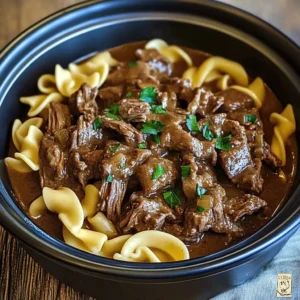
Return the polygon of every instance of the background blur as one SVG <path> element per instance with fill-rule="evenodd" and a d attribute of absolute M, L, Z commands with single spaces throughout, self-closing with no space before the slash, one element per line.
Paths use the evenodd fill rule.
<path fill-rule="evenodd" d="M 20 246 L 18 242 L 2 228 L 0 226 L 0 299 L 63 299 L 61 300 L 70 299 L 74 300 L 79 299 L 92 299 L 75 291 L 61 283 L 44 270 L 30 258 Z M 0 49 L 22 31 L 34 23 L 50 14 L 62 8 L 81 2 L 81 0 L 0 0 Z M 222 2 L 236 6 L 249 12 L 265 20 L 282 31 L 300 45 L 300 0 L 220 0 Z M 219 299 L 227 299 L 225 295 L 218 298 Z M 285 246 L 289 248 L 289 243 Z"/>

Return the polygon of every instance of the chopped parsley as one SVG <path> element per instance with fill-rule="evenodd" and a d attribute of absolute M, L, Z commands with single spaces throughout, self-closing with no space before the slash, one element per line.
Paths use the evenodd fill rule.
<path fill-rule="evenodd" d="M 230 135 L 223 137 L 217 137 L 216 142 L 216 146 L 215 144 L 216 149 L 222 150 L 225 151 L 229 151 L 231 147 L 230 141 L 232 136 Z"/>
<path fill-rule="evenodd" d="M 156 143 L 156 144 L 160 145 L 160 137 L 157 135 L 153 135 L 153 139 Z"/>
<path fill-rule="evenodd" d="M 122 161 L 119 166 L 119 167 L 123 169 L 125 167 L 125 163 L 126 162 Z"/>
<path fill-rule="evenodd" d="M 163 197 L 166 202 L 169 206 L 171 208 L 173 208 L 178 205 L 181 205 L 180 198 L 179 200 L 179 195 L 177 191 L 173 189 L 172 189 L 168 191 L 163 193 Z"/>
<path fill-rule="evenodd" d="M 111 183 L 113 180 L 113 175 L 109 174 L 107 177 L 106 182 Z"/>
<path fill-rule="evenodd" d="M 159 163 L 155 168 L 153 173 L 152 176 L 152 180 L 156 180 L 157 179 L 164 174 L 165 174 L 165 170 Z"/>
<path fill-rule="evenodd" d="M 158 105 L 152 104 L 151 107 L 151 112 L 155 114 L 167 114 L 167 111 L 161 106 L 163 105 Z"/>
<path fill-rule="evenodd" d="M 120 120 L 121 119 L 117 116 L 113 114 L 108 112 L 108 113 L 105 114 L 106 117 L 116 120 Z"/>
<path fill-rule="evenodd" d="M 196 195 L 201 199 L 206 192 L 206 189 L 205 188 L 201 188 L 197 182 L 196 187 Z"/>
<path fill-rule="evenodd" d="M 197 206 L 197 212 L 200 212 L 201 213 L 206 211 L 206 209 L 202 206 Z"/>
<path fill-rule="evenodd" d="M 200 130 L 199 126 L 197 122 L 197 119 L 195 115 L 190 114 L 190 116 L 189 114 L 186 120 L 186 124 L 188 128 L 190 131 L 194 131 L 199 132 Z"/>
<path fill-rule="evenodd" d="M 130 98 L 134 95 L 130 92 L 129 92 L 126 94 L 126 98 Z"/>
<path fill-rule="evenodd" d="M 139 143 L 138 146 L 139 149 L 147 149 L 147 147 L 146 143 Z"/>
<path fill-rule="evenodd" d="M 202 134 L 205 139 L 209 141 L 214 140 L 212 139 L 216 138 L 216 136 L 210 129 L 210 125 L 208 121 L 207 124 L 206 122 L 203 128 L 202 133 Z"/>
<path fill-rule="evenodd" d="M 104 113 L 106 114 L 110 113 L 114 115 L 117 115 L 119 112 L 119 105 L 117 104 L 112 104 L 107 107 L 109 108 L 105 108 Z"/>
<path fill-rule="evenodd" d="M 189 166 L 181 166 L 181 176 L 182 178 L 186 178 L 190 176 L 191 167 Z"/>
<path fill-rule="evenodd" d="M 165 125 L 160 122 L 161 121 L 152 120 L 148 122 L 143 124 L 142 127 L 141 132 L 145 134 L 149 134 L 156 135 L 162 131 L 165 126 Z"/>
<path fill-rule="evenodd" d="M 152 86 L 150 86 L 145 88 L 141 91 L 139 99 L 144 102 L 150 103 L 154 102 L 157 96 L 156 87 Z"/>
<path fill-rule="evenodd" d="M 100 129 L 102 125 L 102 121 L 101 117 L 98 117 L 94 120 L 93 125 L 94 129 L 96 130 Z"/>
<path fill-rule="evenodd" d="M 133 62 L 128 62 L 128 66 L 131 67 L 136 67 L 137 66 L 137 62 L 135 61 L 131 61 Z"/>
<path fill-rule="evenodd" d="M 257 121 L 257 116 L 254 114 L 248 114 L 244 116 L 244 121 L 247 122 L 252 122 L 250 123 L 255 124 Z"/>
<path fill-rule="evenodd" d="M 119 143 L 114 146 L 109 147 L 109 151 L 111 152 L 114 152 L 116 150 L 120 147 L 120 143 Z"/>

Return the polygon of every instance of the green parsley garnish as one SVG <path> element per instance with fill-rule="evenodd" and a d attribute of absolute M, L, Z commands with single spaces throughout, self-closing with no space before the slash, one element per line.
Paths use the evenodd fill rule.
<path fill-rule="evenodd" d="M 107 177 L 106 182 L 111 183 L 113 180 L 113 175 L 109 174 Z"/>
<path fill-rule="evenodd" d="M 114 146 L 109 147 L 109 151 L 111 152 L 114 152 L 116 150 L 120 147 L 120 143 L 119 143 Z"/>
<path fill-rule="evenodd" d="M 167 111 L 161 106 L 163 105 L 158 105 L 152 104 L 151 107 L 151 112 L 155 114 L 167 114 Z"/>
<path fill-rule="evenodd" d="M 119 167 L 123 169 L 125 167 L 125 163 L 126 162 L 122 161 L 119 166 Z"/>
<path fill-rule="evenodd" d="M 156 87 L 152 86 L 150 86 L 145 88 L 141 91 L 139 99 L 144 102 L 150 103 L 154 102 L 157 96 Z"/>
<path fill-rule="evenodd" d="M 141 132 L 145 134 L 149 134 L 156 135 L 162 131 L 165 126 L 165 125 L 160 122 L 161 121 L 152 120 L 151 121 L 143 124 L 142 127 Z"/>
<path fill-rule="evenodd" d="M 138 146 L 139 149 L 147 149 L 147 147 L 146 143 L 139 143 Z"/>
<path fill-rule="evenodd" d="M 201 188 L 197 182 L 196 187 L 196 195 L 201 199 L 206 192 L 206 189 L 205 188 Z"/>
<path fill-rule="evenodd" d="M 254 114 L 248 114 L 244 116 L 244 121 L 247 122 L 252 122 L 250 123 L 255 124 L 257 121 L 257 116 Z"/>
<path fill-rule="evenodd" d="M 131 92 L 129 92 L 126 94 L 126 98 L 129 98 L 133 96 Z"/>
<path fill-rule="evenodd" d="M 232 136 L 230 135 L 223 137 L 217 137 L 216 142 L 216 146 L 215 144 L 216 149 L 222 150 L 225 151 L 229 151 L 231 147 L 230 141 Z"/>
<path fill-rule="evenodd" d="M 111 113 L 106 113 L 105 116 L 112 119 L 116 120 L 120 120 L 121 119 L 117 116 Z"/>
<path fill-rule="evenodd" d="M 153 135 L 153 139 L 156 143 L 156 144 L 160 145 L 160 137 L 157 135 Z"/>
<path fill-rule="evenodd" d="M 189 166 L 181 166 L 181 176 L 182 178 L 186 178 L 189 177 L 191 169 L 191 167 Z"/>
<path fill-rule="evenodd" d="M 93 126 L 95 130 L 96 130 L 100 129 L 102 125 L 102 121 L 101 117 L 97 117 L 94 121 Z"/>
<path fill-rule="evenodd" d="M 131 67 L 136 67 L 137 66 L 137 62 L 135 61 L 131 61 L 133 62 L 128 62 L 128 66 Z"/>
<path fill-rule="evenodd" d="M 105 109 L 104 112 L 105 114 L 110 113 L 114 115 L 117 115 L 119 112 L 119 105 L 117 104 L 112 104 L 108 106 L 109 107 Z"/>
<path fill-rule="evenodd" d="M 210 129 L 210 125 L 208 121 L 207 124 L 206 122 L 203 128 L 202 133 L 202 134 L 205 139 L 209 141 L 214 140 L 212 139 L 216 138 L 216 136 Z"/>
<path fill-rule="evenodd" d="M 194 131 L 199 132 L 200 130 L 199 126 L 197 122 L 197 119 L 195 115 L 190 114 L 190 116 L 189 114 L 186 120 L 186 124 L 188 128 L 190 131 Z"/>
<path fill-rule="evenodd" d="M 205 212 L 206 209 L 202 206 L 197 206 L 197 212 L 202 212 L 200 213 Z"/>
<path fill-rule="evenodd" d="M 153 173 L 152 176 L 152 180 L 158 179 L 158 178 L 164 174 L 165 174 L 165 170 L 159 163 L 155 168 Z"/>
<path fill-rule="evenodd" d="M 180 199 L 179 198 L 179 194 L 173 189 L 172 189 L 168 191 L 163 193 L 163 197 L 166 202 L 169 206 L 170 208 L 174 208 L 177 205 L 181 205 Z"/>

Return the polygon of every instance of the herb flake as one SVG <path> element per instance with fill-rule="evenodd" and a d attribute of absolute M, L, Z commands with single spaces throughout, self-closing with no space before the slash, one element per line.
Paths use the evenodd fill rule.
<path fill-rule="evenodd" d="M 200 187 L 198 183 L 196 185 L 196 195 L 201 199 L 206 192 L 207 190 L 204 188 Z"/>
<path fill-rule="evenodd" d="M 189 131 L 193 131 L 198 132 L 200 131 L 199 125 L 197 121 L 197 119 L 195 115 L 190 114 L 190 116 L 189 114 L 186 120 L 186 124 L 189 130 Z"/>
<path fill-rule="evenodd" d="M 206 122 L 203 128 L 202 133 L 202 134 L 205 139 L 209 141 L 211 141 L 215 138 L 217 137 L 210 129 L 210 125 L 208 121 L 207 124 Z"/>
<path fill-rule="evenodd" d="M 165 125 L 160 122 L 161 121 L 152 120 L 148 122 L 143 124 L 142 127 L 141 132 L 145 134 L 149 134 L 156 135 L 162 131 L 165 126 Z"/>
<path fill-rule="evenodd" d="M 181 178 L 186 178 L 190 176 L 191 167 L 189 166 L 181 166 Z"/>
<path fill-rule="evenodd" d="M 206 209 L 202 206 L 197 206 L 197 212 L 200 212 L 201 213 L 206 211 Z"/>
<path fill-rule="evenodd" d="M 246 123 L 251 122 L 253 124 L 255 124 L 257 121 L 257 116 L 254 114 L 248 114 L 244 116 L 244 120 Z"/>
<path fill-rule="evenodd" d="M 150 103 L 154 102 L 157 96 L 156 87 L 152 86 L 150 86 L 145 88 L 141 91 L 139 99 L 144 102 Z"/>
<path fill-rule="evenodd" d="M 122 161 L 119 166 L 122 170 L 125 166 L 125 163 L 126 162 Z"/>
<path fill-rule="evenodd" d="M 93 124 L 94 130 L 98 130 L 100 129 L 102 125 L 102 121 L 101 117 L 98 117 L 94 120 Z"/>
<path fill-rule="evenodd" d="M 138 146 L 139 149 L 147 149 L 147 147 L 146 143 L 139 143 Z"/>
<path fill-rule="evenodd" d="M 155 180 L 162 176 L 164 173 L 165 175 L 165 169 L 160 165 L 162 164 L 158 164 L 155 168 L 153 173 L 152 176 L 152 180 Z"/>
<path fill-rule="evenodd" d="M 167 113 L 167 111 L 161 106 L 163 105 L 158 105 L 152 104 L 151 107 L 151 112 L 154 114 L 162 114 L 166 115 Z"/>
<path fill-rule="evenodd" d="M 105 107 L 104 113 L 106 114 L 110 113 L 114 115 L 120 114 L 119 113 L 119 105 L 117 104 L 113 104 L 109 105 L 106 109 Z"/>
<path fill-rule="evenodd" d="M 133 96 L 132 92 L 128 92 L 126 95 L 126 98 L 131 98 Z"/>
<path fill-rule="evenodd" d="M 137 62 L 135 61 L 131 61 L 133 62 L 128 62 L 128 66 L 131 67 L 136 67 L 137 66 Z"/>
<path fill-rule="evenodd" d="M 160 145 L 160 137 L 157 135 L 153 135 L 153 139 L 155 143 L 156 141 L 156 144 Z"/>
<path fill-rule="evenodd" d="M 106 182 L 111 183 L 113 181 L 113 177 L 115 177 L 111 174 L 110 173 L 107 177 Z"/>
<path fill-rule="evenodd" d="M 230 141 L 232 136 L 230 135 L 223 137 L 217 137 L 215 146 L 216 148 L 217 149 L 225 151 L 229 151 L 231 147 Z"/>
<path fill-rule="evenodd" d="M 179 194 L 173 189 L 170 190 L 163 193 L 163 197 L 166 202 L 169 206 L 171 208 L 173 208 L 178 205 L 181 205 L 181 202 L 179 198 Z"/>
<path fill-rule="evenodd" d="M 106 117 L 116 120 L 120 120 L 121 119 L 117 116 L 113 114 L 108 112 L 108 113 L 105 114 Z"/>
<path fill-rule="evenodd" d="M 119 148 L 120 147 L 120 143 L 117 144 L 113 146 L 109 147 L 109 151 L 112 152 L 113 152 Z"/>

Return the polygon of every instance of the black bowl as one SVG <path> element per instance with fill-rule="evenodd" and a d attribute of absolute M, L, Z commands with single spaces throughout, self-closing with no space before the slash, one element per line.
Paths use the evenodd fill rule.
<path fill-rule="evenodd" d="M 166 0 L 154 1 L 127 0 L 127 1 L 86 2 L 63 10 L 43 20 L 20 35 L 3 50 L 0 57 L 1 70 L 0 79 L 0 159 L 6 157 L 13 119 L 26 114 L 28 108 L 19 103 L 19 97 L 37 93 L 36 83 L 39 76 L 46 73 L 53 73 L 55 64 L 67 66 L 69 62 L 93 52 L 106 49 L 128 42 L 161 38 L 169 42 L 203 50 L 217 55 L 221 55 L 242 63 L 253 77 L 257 75 L 261 76 L 276 94 L 283 104 L 291 103 L 294 107 L 297 123 L 300 124 L 300 81 L 296 74 L 300 74 L 300 50 L 291 41 L 269 25 L 251 15 L 226 5 L 210 1 L 179 0 L 173 1 Z M 0 163 L 0 221 L 3 226 L 19 239 L 30 254 L 47 270 L 66 283 L 87 294 L 102 297 L 119 298 L 124 295 L 133 299 L 158 299 L 167 297 L 171 299 L 206 299 L 241 283 L 252 277 L 267 263 L 273 258 L 300 225 L 299 172 L 290 193 L 288 202 L 282 209 L 267 225 L 250 237 L 232 247 L 208 256 L 180 262 L 156 264 L 128 263 L 103 258 L 79 251 L 47 235 L 28 218 L 16 203 L 8 180 L 3 161 Z M 299 141 L 299 130 L 295 134 Z"/>

